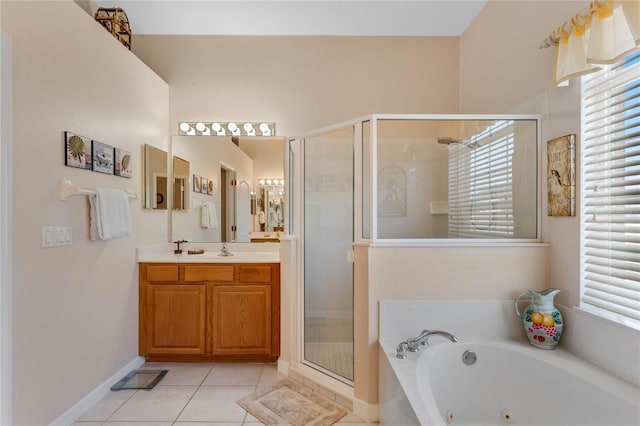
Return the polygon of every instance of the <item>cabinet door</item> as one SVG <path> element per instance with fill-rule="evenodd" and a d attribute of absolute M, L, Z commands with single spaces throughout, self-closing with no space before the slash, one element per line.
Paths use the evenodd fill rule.
<path fill-rule="evenodd" d="M 206 285 L 160 285 L 148 284 L 146 293 L 145 310 L 141 315 L 143 319 L 140 339 L 146 341 L 146 352 L 142 355 L 161 354 L 205 354 L 206 318 Z"/>
<path fill-rule="evenodd" d="M 213 313 L 212 317 L 213 339 L 213 354 L 217 355 L 228 354 L 271 354 L 271 287 L 267 285 L 239 285 L 213 285 Z"/>

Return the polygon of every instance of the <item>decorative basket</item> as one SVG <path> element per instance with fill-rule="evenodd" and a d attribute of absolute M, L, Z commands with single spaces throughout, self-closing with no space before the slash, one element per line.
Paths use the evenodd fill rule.
<path fill-rule="evenodd" d="M 126 47 L 131 51 L 132 35 L 129 23 L 129 20 L 126 14 L 122 8 L 98 8 L 95 14 L 94 18 L 117 39 Z"/>

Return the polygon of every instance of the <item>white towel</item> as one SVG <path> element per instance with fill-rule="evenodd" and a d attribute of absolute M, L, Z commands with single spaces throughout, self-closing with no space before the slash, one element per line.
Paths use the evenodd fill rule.
<path fill-rule="evenodd" d="M 90 234 L 91 240 L 104 240 L 114 238 L 130 236 L 132 229 L 132 224 L 128 193 L 120 189 L 108 188 L 95 188 L 95 194 L 89 195 L 90 205 Z"/>
<path fill-rule="evenodd" d="M 215 203 L 209 202 L 204 202 L 201 206 L 201 228 L 218 228 L 217 208 Z"/>

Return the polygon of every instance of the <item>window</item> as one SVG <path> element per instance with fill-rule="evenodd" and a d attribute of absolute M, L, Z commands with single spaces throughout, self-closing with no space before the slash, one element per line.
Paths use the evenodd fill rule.
<path fill-rule="evenodd" d="M 496 125 L 491 126 L 479 134 L 471 138 L 469 143 L 449 144 L 448 163 L 449 182 L 448 195 L 449 217 L 449 237 L 487 237 L 491 238 L 514 237 L 513 192 L 513 184 L 512 167 L 514 151 L 514 121 L 498 121 Z"/>
<path fill-rule="evenodd" d="M 622 61 L 605 67 L 602 71 L 582 77 L 582 119 L 583 145 L 582 149 L 581 264 L 581 307 L 636 328 L 640 328 L 640 51 L 628 56 Z"/>

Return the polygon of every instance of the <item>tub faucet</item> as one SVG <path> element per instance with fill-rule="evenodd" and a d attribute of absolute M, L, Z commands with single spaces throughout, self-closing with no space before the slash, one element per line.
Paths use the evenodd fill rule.
<path fill-rule="evenodd" d="M 436 335 L 442 336 L 447 338 L 453 342 L 457 342 L 458 340 L 455 336 L 447 332 L 438 330 L 423 330 L 418 337 L 409 339 L 400 343 L 397 348 L 397 352 L 396 357 L 400 359 L 406 359 L 407 357 L 406 352 L 417 352 L 420 350 L 420 346 L 428 344 L 428 340 L 431 336 Z"/>
<path fill-rule="evenodd" d="M 222 245 L 221 249 L 218 255 L 221 256 L 233 256 L 233 255 L 229 250 L 225 242 L 223 242 Z"/>
<path fill-rule="evenodd" d="M 418 352 L 420 349 L 420 345 L 428 345 L 428 340 L 431 336 L 436 335 L 442 336 L 447 338 L 453 342 L 457 342 L 458 340 L 455 336 L 447 332 L 438 330 L 423 330 L 421 334 L 417 337 L 407 341 L 407 347 L 410 352 Z"/>

